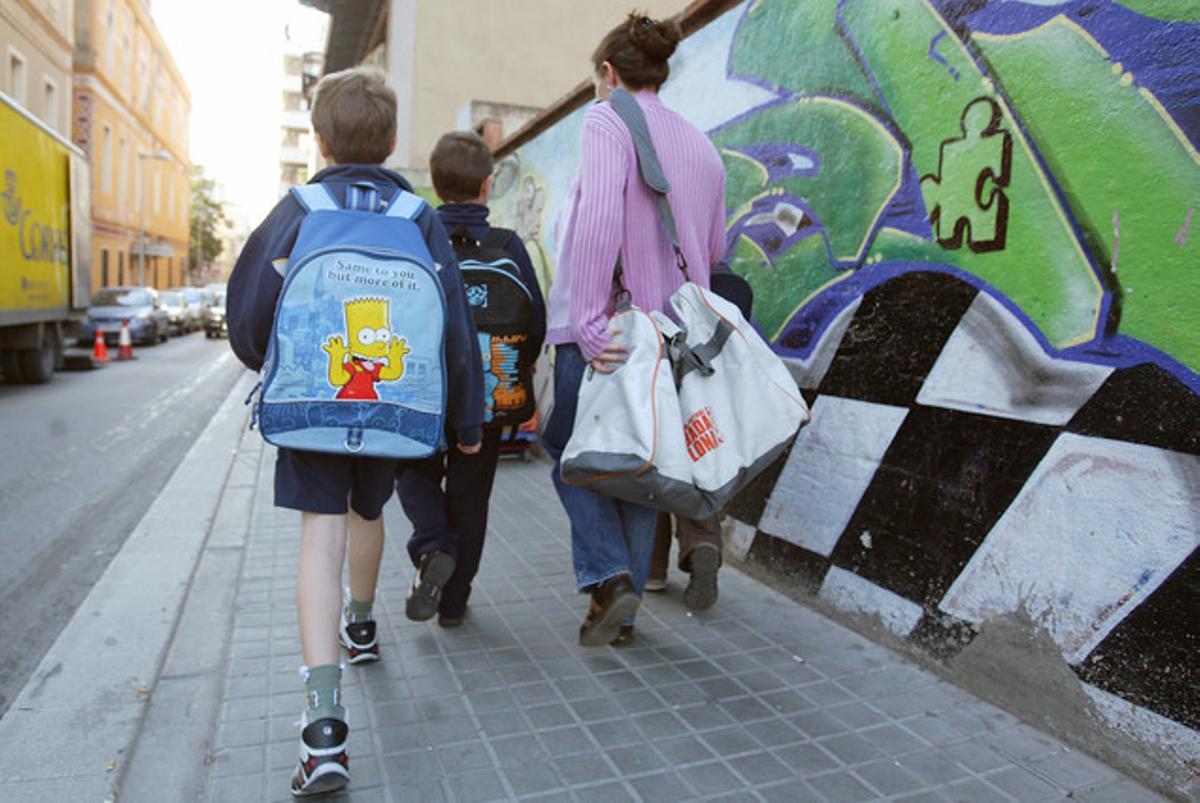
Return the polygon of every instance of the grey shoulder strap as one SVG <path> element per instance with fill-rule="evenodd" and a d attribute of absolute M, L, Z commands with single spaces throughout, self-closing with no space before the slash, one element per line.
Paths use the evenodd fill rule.
<path fill-rule="evenodd" d="M 641 107 L 633 96 L 625 90 L 617 88 L 612 91 L 609 101 L 630 132 L 635 148 L 643 181 L 654 194 L 660 219 L 676 253 L 677 263 L 686 276 L 687 272 L 680 248 L 675 220 L 667 198 L 670 187 L 663 171 Z"/>

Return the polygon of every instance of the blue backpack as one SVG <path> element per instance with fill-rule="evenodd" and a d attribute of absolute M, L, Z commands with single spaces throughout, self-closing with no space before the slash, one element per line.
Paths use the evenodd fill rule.
<path fill-rule="evenodd" d="M 438 271 L 416 220 L 426 203 L 416 195 L 397 189 L 389 204 L 382 203 L 375 185 L 361 181 L 347 188 L 347 208 L 343 208 L 326 185 L 314 184 L 293 188 L 293 195 L 307 211 L 287 262 L 263 369 L 255 419 L 265 440 L 277 446 L 307 451 L 397 459 L 422 459 L 444 448 L 446 303 Z"/>

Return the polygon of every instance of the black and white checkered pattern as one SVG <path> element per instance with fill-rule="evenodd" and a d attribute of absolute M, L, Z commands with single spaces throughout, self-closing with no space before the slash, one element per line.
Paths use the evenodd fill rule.
<path fill-rule="evenodd" d="M 729 547 L 846 612 L 876 614 L 892 631 L 944 659 L 972 640 L 981 621 L 1023 608 L 1042 619 L 1076 674 L 1101 693 L 1115 695 L 1195 731 L 1200 728 L 1200 703 L 1190 691 L 1200 686 L 1200 618 L 1194 615 L 1200 580 L 1197 533 L 1200 528 L 1200 398 L 1152 362 L 1124 369 L 1050 358 L 1012 312 L 989 295 L 949 275 L 913 272 L 868 292 L 828 328 L 810 357 L 792 367 L 813 408 L 813 419 L 786 456 L 742 494 L 728 511 L 737 521 Z"/>

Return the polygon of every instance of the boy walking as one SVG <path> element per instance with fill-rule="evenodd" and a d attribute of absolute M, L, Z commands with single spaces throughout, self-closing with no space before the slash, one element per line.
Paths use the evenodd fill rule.
<path fill-rule="evenodd" d="M 408 618 L 422 622 L 437 614 L 440 626 L 453 628 L 464 621 L 472 581 L 478 571 L 486 532 L 489 501 L 499 456 L 501 434 L 505 426 L 516 427 L 532 416 L 535 409 L 530 374 L 545 336 L 545 305 L 531 261 L 520 237 L 511 231 L 489 226 L 487 205 L 492 181 L 493 159 L 485 142 L 473 132 L 452 132 L 441 137 L 430 158 L 432 185 L 443 204 L 437 210 L 457 252 L 477 326 L 484 369 L 485 421 L 482 448 L 477 454 L 465 454 L 453 449 L 415 465 L 402 467 L 396 486 L 401 503 L 415 530 L 407 545 L 410 556 L 419 573 L 405 605 Z"/>
<path fill-rule="evenodd" d="M 391 494 L 399 461 L 279 448 L 275 473 L 275 505 L 301 511 L 301 544 L 296 591 L 306 693 L 298 767 L 290 784 L 293 795 L 312 795 L 341 788 L 349 781 L 347 716 L 340 693 L 339 633 L 353 663 L 379 658 L 371 607 L 383 547 L 382 508 Z M 403 177 L 380 166 L 396 145 L 396 98 L 382 71 L 360 68 L 327 75 L 318 85 L 310 114 L 320 150 L 331 166 L 313 177 L 342 208 L 354 208 L 373 192 L 381 205 L 412 188 Z M 291 194 L 284 197 L 247 241 L 230 278 L 227 298 L 230 342 L 239 359 L 252 370 L 262 369 L 289 258 L 306 212 L 305 206 Z M 462 450 L 478 449 L 482 434 L 481 366 L 476 337 L 457 263 L 442 224 L 431 208 L 423 207 L 412 217 L 439 269 L 437 276 L 446 300 L 445 364 L 447 377 L 446 419 Z M 383 301 L 365 298 L 361 309 L 345 309 L 345 326 L 357 330 L 328 343 L 330 399 L 375 399 L 376 383 L 400 380 L 406 341 L 387 331 L 386 323 L 358 326 L 358 318 L 371 322 Z M 342 608 L 341 577 L 349 541 L 350 604 Z M 330 323 L 341 332 L 341 320 Z"/>

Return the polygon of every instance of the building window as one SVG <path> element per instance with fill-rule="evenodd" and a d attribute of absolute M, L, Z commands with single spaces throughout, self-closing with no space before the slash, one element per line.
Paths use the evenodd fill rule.
<path fill-rule="evenodd" d="M 108 287 L 110 283 L 109 280 L 109 253 L 108 249 L 101 249 L 101 287 Z"/>
<path fill-rule="evenodd" d="M 51 127 L 57 129 L 59 124 L 57 84 L 53 80 L 48 77 L 44 77 L 43 93 L 44 119 L 47 124 Z"/>
<path fill-rule="evenodd" d="M 167 196 L 168 208 L 167 218 L 173 222 L 176 220 L 176 206 L 175 202 L 176 196 L 173 190 L 173 183 L 168 176 Z"/>
<path fill-rule="evenodd" d="M 118 146 L 118 205 L 123 213 L 127 198 L 128 168 L 128 158 L 126 141 L 123 137 L 119 139 Z"/>
<path fill-rule="evenodd" d="M 127 97 L 132 94 L 132 70 L 133 52 L 132 43 L 133 21 L 132 12 L 126 8 L 125 15 L 125 22 L 123 28 L 122 45 L 119 56 L 121 67 L 122 84 Z"/>
<path fill-rule="evenodd" d="M 109 0 L 105 20 L 105 65 L 110 71 L 115 70 L 115 49 L 116 35 L 114 9 L 114 5 L 113 0 Z"/>
<path fill-rule="evenodd" d="M 111 195 L 113 188 L 112 182 L 113 171 L 112 132 L 110 126 L 104 125 L 102 131 L 102 140 L 101 144 L 102 150 L 102 192 L 106 195 Z"/>
<path fill-rule="evenodd" d="M 119 251 L 118 254 L 117 279 L 117 285 L 125 285 L 125 251 Z"/>
<path fill-rule="evenodd" d="M 156 166 L 154 170 L 153 205 L 153 210 L 155 215 L 161 214 L 162 187 L 161 176 L 161 172 L 160 168 Z"/>
<path fill-rule="evenodd" d="M 25 106 L 27 102 L 27 92 L 26 59 L 17 51 L 10 47 L 8 52 L 9 58 L 8 92 L 20 105 Z"/>

